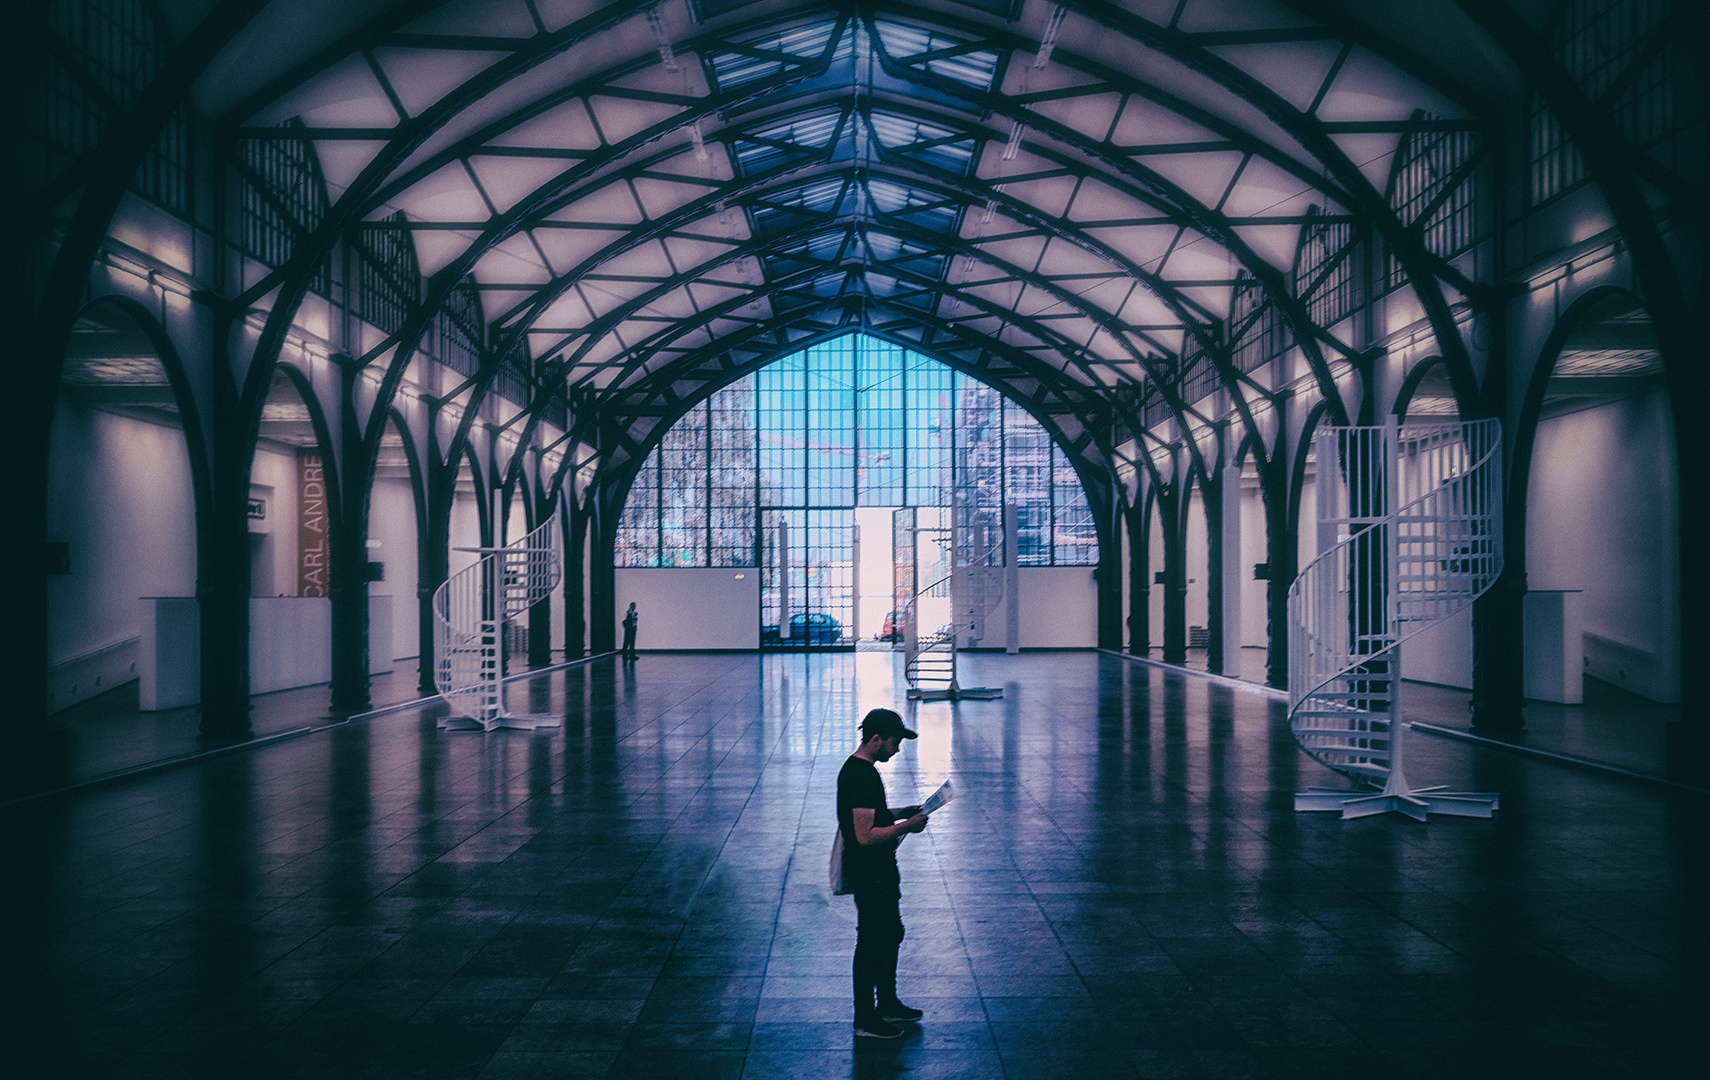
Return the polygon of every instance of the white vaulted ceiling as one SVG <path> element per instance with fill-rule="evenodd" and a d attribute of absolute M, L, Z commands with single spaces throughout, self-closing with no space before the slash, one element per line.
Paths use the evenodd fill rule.
<path fill-rule="evenodd" d="M 858 325 L 986 371 L 1073 437 L 1113 391 L 1178 408 L 1197 353 L 1221 336 L 1238 280 L 1262 290 L 1321 378 L 1353 345 L 1311 320 L 1289 280 L 1307 222 L 1348 224 L 1351 237 L 1390 227 L 1386 183 L 1401 138 L 1419 122 L 1478 131 L 1497 103 L 1517 94 L 1505 68 L 1479 53 L 1455 4 L 1135 0 L 1107 3 L 990 0 L 848 4 L 671 0 L 654 5 L 533 0 L 454 0 L 440 3 L 274 3 L 198 84 L 198 101 L 239 141 L 305 137 L 316 151 L 337 222 L 408 232 L 426 282 L 424 314 L 368 356 L 390 357 L 462 283 L 474 282 L 491 344 L 517 359 L 561 361 L 562 391 L 640 410 L 695 396 L 790 344 Z"/>

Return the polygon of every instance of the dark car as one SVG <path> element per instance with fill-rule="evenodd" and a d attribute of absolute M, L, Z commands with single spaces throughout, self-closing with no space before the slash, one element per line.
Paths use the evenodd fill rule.
<path fill-rule="evenodd" d="M 780 642 L 777 626 L 762 626 L 761 636 L 763 642 L 814 645 L 827 645 L 837 643 L 843 634 L 840 622 L 832 616 L 822 613 L 799 613 L 792 615 L 789 624 L 791 633 L 787 642 Z"/>

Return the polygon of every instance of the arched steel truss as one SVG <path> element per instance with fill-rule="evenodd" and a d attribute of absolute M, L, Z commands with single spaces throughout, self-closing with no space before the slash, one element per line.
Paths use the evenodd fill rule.
<path fill-rule="evenodd" d="M 973 8 L 924 13 L 906 5 L 767 5 L 760 16 L 690 23 L 689 8 L 603 9 L 572 25 L 516 37 L 425 31 L 408 6 L 348 35 L 236 102 L 223 116 L 233 140 L 287 137 L 272 124 L 361 66 L 395 111 L 392 125 L 305 119 L 301 135 L 319 146 L 367 147 L 362 166 L 296 256 L 245 292 L 240 304 L 274 298 L 259 358 L 283 338 L 303 274 L 355 226 L 408 229 L 422 247 L 462 246 L 430 274 L 425 298 L 403 327 L 360 360 L 387 364 L 381 397 L 395 393 L 432 317 L 459 282 L 477 280 L 487 302 L 489 365 L 551 361 L 555 383 L 537 389 L 600 412 L 600 422 L 633 457 L 665 413 L 731 377 L 719 340 L 744 348 L 753 326 L 794 324 L 812 300 L 843 310 L 839 325 L 920 323 L 920 341 L 970 334 L 989 355 L 1006 355 L 1026 382 L 1001 388 L 1045 413 L 1073 418 L 1059 429 L 1085 471 L 1133 463 L 1160 438 L 1200 453 L 1186 433 L 1205 424 L 1179 392 L 1190 361 L 1213 365 L 1257 447 L 1267 446 L 1249 408 L 1272 392 L 1235 370 L 1221 336 L 1237 270 L 1257 281 L 1284 320 L 1334 414 L 1345 411 L 1332 364 L 1361 358 L 1327 328 L 1313 325 L 1289 278 L 1289 240 L 1313 210 L 1390 241 L 1439 330 L 1454 330 L 1442 280 L 1464 293 L 1468 284 L 1402 225 L 1337 137 L 1398 137 L 1423 102 L 1476 127 L 1480 96 L 1345 18 L 1315 23 L 1304 5 L 1283 25 L 1200 31 L 1153 23 L 1115 4 L 1076 3 L 1057 24 L 1081 38 L 1043 43 L 1027 23 L 984 18 Z M 1407 113 L 1349 120 L 1314 116 L 1353 57 L 1381 60 L 1410 91 Z M 1224 55 L 1232 48 L 1330 52 L 1308 109 Z M 857 210 L 806 208 L 794 230 L 756 236 L 757 218 L 831 179 L 856 193 Z M 459 171 L 472 179 L 486 216 L 438 216 L 422 211 L 421 191 Z M 419 67 L 473 54 L 467 79 L 441 78 L 437 97 L 407 88 Z M 721 89 L 717 58 L 736 54 L 775 66 L 772 75 Z M 586 147 L 526 137 L 579 110 L 589 121 Z M 1147 143 L 1121 128 L 1131 112 L 1202 135 Z M 507 253 L 532 247 L 544 272 L 509 281 L 497 268 Z M 1174 82 L 1125 74 L 1135 49 L 1168 59 Z M 500 201 L 482 182 L 498 162 L 532 178 Z M 543 236 L 592 232 L 607 240 L 567 261 Z M 821 142 L 778 140 L 781 125 L 833 116 Z M 909 204 L 887 214 L 865 189 L 876 179 L 909 193 Z M 990 70 L 990 85 L 941 73 L 945 64 L 974 56 Z M 765 142 L 770 131 L 774 164 L 749 175 L 739 148 Z M 1139 417 L 1154 397 L 1163 403 L 1175 430 L 1150 431 Z M 934 150 L 966 145 L 964 172 L 933 163 Z M 778 269 L 795 252 L 837 248 L 836 256 Z M 883 260 L 867 241 L 877 234 L 909 258 Z M 600 287 L 626 294 L 601 311 L 585 297 Z M 1262 172 L 1253 190 L 1288 196 L 1261 207 L 1242 184 Z M 681 266 L 670 251 L 693 246 L 715 254 Z M 819 48 L 776 52 L 792 30 Z M 1183 176 L 1196 171 L 1224 179 L 1199 191 Z M 1020 310 L 999 302 L 1004 292 L 1043 301 Z M 935 230 L 921 225 L 922 206 L 948 216 Z M 708 229 L 734 212 L 741 220 L 722 237 Z M 622 113 L 627 126 L 605 134 L 598 122 Z M 895 141 L 898 123 L 917 125 L 914 142 Z M 1450 363 L 1468 364 L 1458 341 L 1444 348 Z M 459 388 L 479 395 L 490 376 Z M 914 34 L 919 52 L 894 47 Z"/>

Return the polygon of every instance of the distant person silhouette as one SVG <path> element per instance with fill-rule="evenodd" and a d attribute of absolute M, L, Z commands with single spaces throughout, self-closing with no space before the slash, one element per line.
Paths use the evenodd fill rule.
<path fill-rule="evenodd" d="M 636 658 L 637 654 L 635 643 L 638 619 L 636 603 L 632 601 L 622 622 L 624 635 L 622 650 L 622 658 L 626 660 L 632 660 Z"/>

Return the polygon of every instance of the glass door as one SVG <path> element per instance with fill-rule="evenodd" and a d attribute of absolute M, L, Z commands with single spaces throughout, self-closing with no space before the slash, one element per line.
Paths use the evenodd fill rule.
<path fill-rule="evenodd" d="M 848 509 L 770 509 L 762 511 L 761 647 L 801 649 L 853 648 L 854 510 Z"/>

